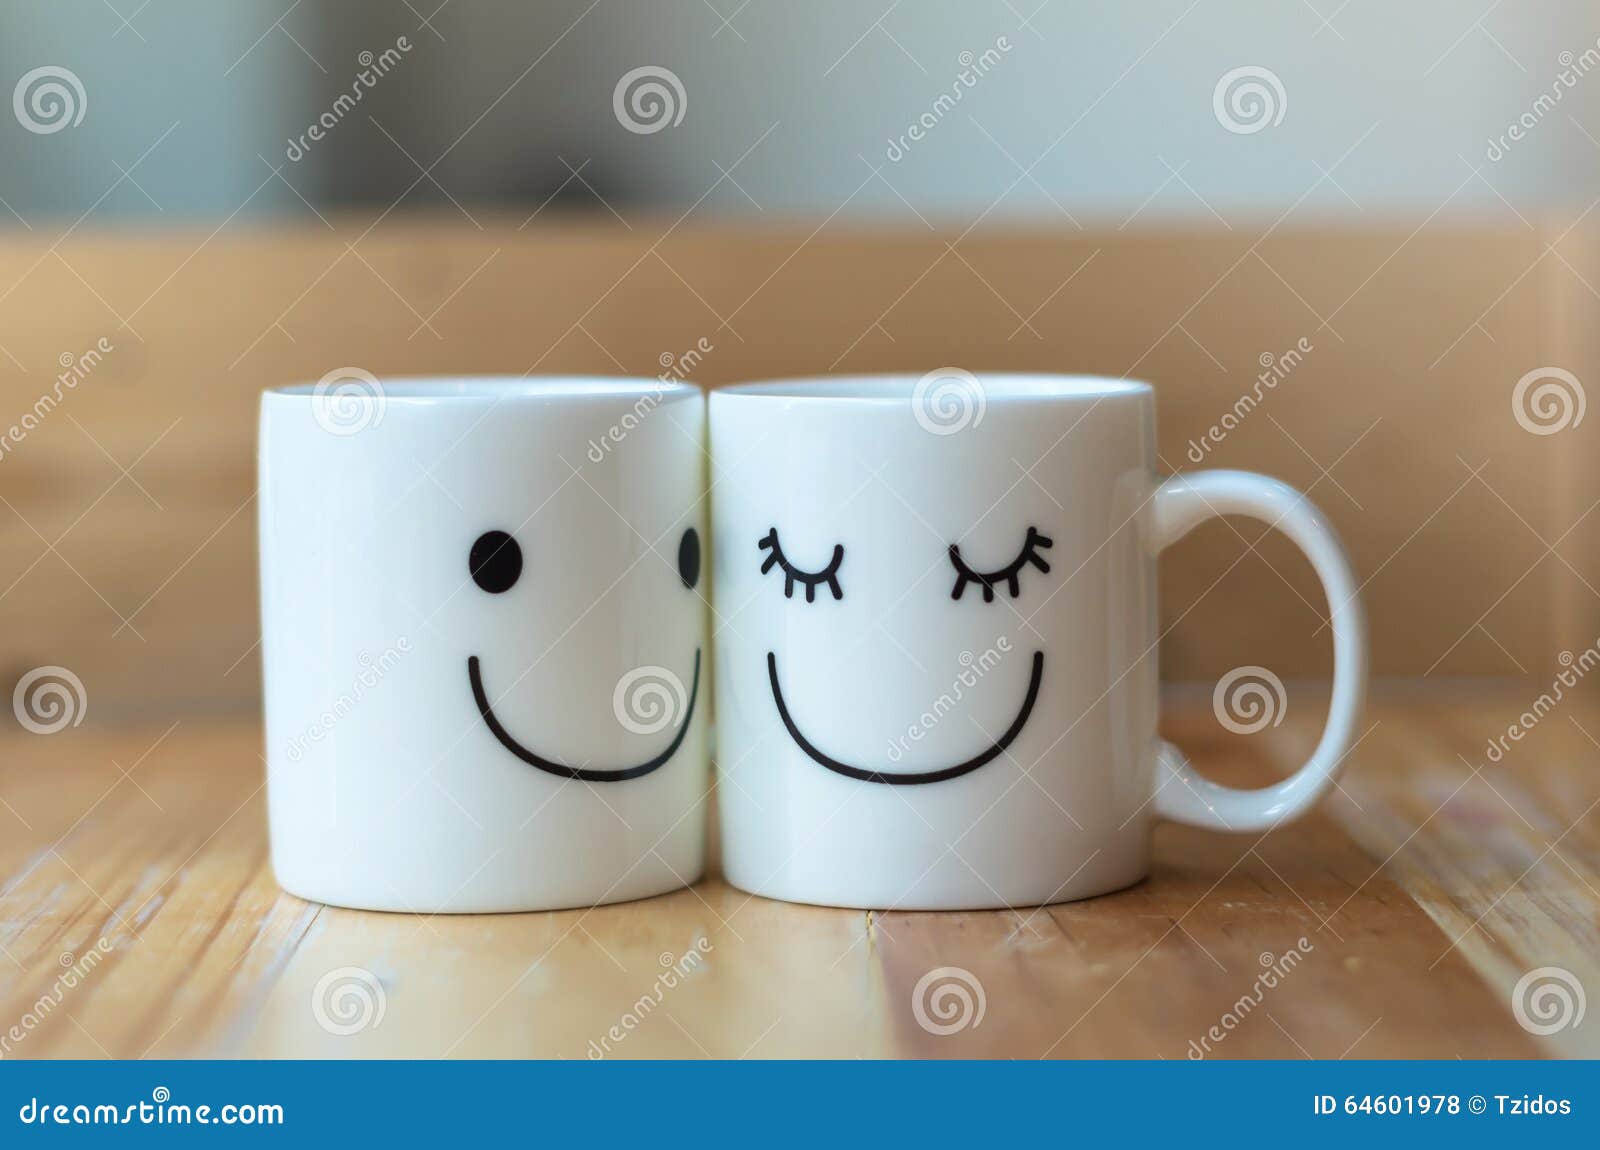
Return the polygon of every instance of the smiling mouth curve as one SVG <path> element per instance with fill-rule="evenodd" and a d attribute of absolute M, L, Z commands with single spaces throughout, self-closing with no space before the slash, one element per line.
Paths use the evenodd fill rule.
<path fill-rule="evenodd" d="M 1042 680 L 1043 652 L 1038 650 L 1033 655 L 1030 681 L 1023 704 L 1008 729 L 988 748 L 966 761 L 931 772 L 890 772 L 869 770 L 844 763 L 825 754 L 807 740 L 790 715 L 779 683 L 775 653 L 768 651 L 767 660 L 772 694 L 782 721 L 796 745 L 818 764 L 838 774 L 861 781 L 892 785 L 912 785 L 932 783 L 956 778 L 976 770 L 1002 754 L 1022 730 L 1036 701 Z"/>
<path fill-rule="evenodd" d="M 618 782 L 639 778 L 654 771 L 666 763 L 677 751 L 685 738 L 694 713 L 701 662 L 701 651 L 695 651 L 693 680 L 683 720 L 670 744 L 658 755 L 643 763 L 622 769 L 609 770 L 572 767 L 541 756 L 523 746 L 509 734 L 496 717 L 482 683 L 478 656 L 474 655 L 468 658 L 468 672 L 471 689 L 479 711 L 489 729 L 506 749 L 526 763 L 550 774 L 583 782 Z"/>

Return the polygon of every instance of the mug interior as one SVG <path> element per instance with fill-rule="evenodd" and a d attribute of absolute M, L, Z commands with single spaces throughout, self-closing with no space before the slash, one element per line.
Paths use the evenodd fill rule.
<path fill-rule="evenodd" d="M 1033 401 L 1048 399 L 1092 399 L 1149 394 L 1154 391 L 1147 382 L 1099 376 L 977 372 L 959 372 L 952 368 L 920 375 L 896 374 L 810 377 L 754 382 L 715 389 L 713 395 L 764 397 L 792 400 L 817 399 L 907 403 L 923 389 L 973 378 L 981 388 L 986 402 Z"/>
<path fill-rule="evenodd" d="M 371 394 L 381 394 L 388 400 L 417 401 L 492 400 L 609 400 L 650 396 L 664 397 L 697 394 L 701 390 L 694 384 L 681 381 L 631 377 L 501 376 L 407 377 L 389 378 L 379 376 Z M 316 383 L 302 383 L 268 389 L 268 395 L 291 397 L 315 397 L 334 394 L 345 388 L 355 392 L 362 390 L 362 376 L 341 375 Z"/>

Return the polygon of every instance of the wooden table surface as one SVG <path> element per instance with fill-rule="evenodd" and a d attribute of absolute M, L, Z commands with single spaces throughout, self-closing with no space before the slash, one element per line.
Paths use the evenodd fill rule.
<path fill-rule="evenodd" d="M 1157 830 L 1153 875 L 1131 891 L 1075 904 L 989 913 L 856 912 L 793 906 L 748 896 L 713 878 L 669 897 L 583 911 L 460 918 L 364 913 L 309 904 L 276 889 L 268 859 L 259 725 L 252 719 L 201 718 L 0 737 L 0 1053 L 7 1057 L 307 1056 L 312 1057 L 693 1057 L 880 1056 L 1185 1058 L 1209 1040 L 1210 1057 L 1511 1057 L 1600 1055 L 1600 1018 L 1560 1010 L 1559 993 L 1600 992 L 1600 705 L 1567 699 L 1497 764 L 1486 762 L 1486 744 L 1537 699 L 1540 688 L 1454 691 L 1431 686 L 1380 694 L 1340 790 L 1313 816 L 1264 836 L 1226 837 L 1168 825 Z M 1323 716 L 1300 692 L 1284 725 L 1244 738 L 1220 730 L 1203 695 L 1169 697 L 1165 729 L 1213 776 L 1248 785 L 1288 767 L 1311 746 Z M 982 1003 L 953 1034 L 921 1026 L 914 997 L 928 972 L 949 966 Z M 1512 1000 L 1520 979 L 1546 967 L 1524 994 L 1532 1029 L 1553 1003 L 1559 1028 L 1542 1036 L 1520 1024 Z M 1268 962 L 1287 971 L 1263 986 Z"/>

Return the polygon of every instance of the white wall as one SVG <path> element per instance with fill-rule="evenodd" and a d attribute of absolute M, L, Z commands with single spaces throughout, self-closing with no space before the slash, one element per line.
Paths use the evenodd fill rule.
<path fill-rule="evenodd" d="M 245 201 L 286 146 L 355 76 L 359 51 L 380 51 L 404 34 L 414 50 L 316 150 L 284 171 L 307 196 L 392 203 L 419 174 L 407 151 L 459 200 L 540 200 L 569 176 L 563 158 L 610 200 L 683 211 L 761 139 L 701 204 L 701 212 L 863 215 L 916 227 L 919 217 L 1125 224 L 1273 220 L 1293 206 L 1299 218 L 1363 219 L 1384 214 L 1507 216 L 1587 203 L 1600 192 L 1600 72 L 1577 74 L 1600 57 L 1600 8 L 1590 3 L 1469 4 L 1444 0 L 1248 3 L 1214 0 L 1097 4 L 1052 0 L 811 0 L 600 0 L 555 0 L 535 6 L 503 0 L 452 0 L 424 27 L 439 0 L 305 0 L 293 9 L 277 0 L 159 0 L 123 27 L 103 0 L 68 0 L 48 8 L 14 1 L 0 7 L 0 96 L 39 62 L 73 67 L 89 92 L 89 114 L 81 128 L 39 137 L 0 116 L 0 196 L 24 214 L 79 214 L 150 144 L 175 121 L 180 125 L 137 171 L 144 192 L 125 183 L 96 210 L 96 216 L 226 215 Z M 641 64 L 671 69 L 686 92 L 683 122 L 650 135 L 626 132 L 612 112 L 616 80 Z M 1217 80 L 1241 65 L 1270 69 L 1284 90 L 1282 121 L 1246 135 L 1225 130 L 1212 108 Z M 961 72 L 960 54 L 993 48 L 999 59 L 948 111 L 935 108 Z M 254 196 L 245 211 L 304 212 L 291 191 L 275 183 Z M 1488 144 L 1527 113 L 1534 125 L 1492 161 Z M 938 120 L 922 140 L 889 146 L 926 112 Z M 447 202 L 427 179 L 406 200 L 409 205 Z M 1558 88 L 1563 100 L 1541 113 L 1534 101 Z M 1560 86 L 1560 52 L 1580 57 Z M 572 181 L 573 202 L 593 201 Z"/>

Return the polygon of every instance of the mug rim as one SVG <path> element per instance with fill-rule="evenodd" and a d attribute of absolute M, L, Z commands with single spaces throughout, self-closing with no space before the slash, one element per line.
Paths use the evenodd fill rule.
<path fill-rule="evenodd" d="M 419 404 L 525 401 L 634 401 L 653 395 L 663 400 L 704 394 L 703 389 L 691 382 L 650 377 L 592 375 L 510 375 L 482 374 L 382 376 L 346 369 L 350 374 L 334 373 L 321 381 L 286 384 L 263 389 L 263 399 L 334 401 L 342 397 L 382 396 L 386 403 Z M 349 391 L 341 392 L 339 383 L 349 384 Z"/>
<path fill-rule="evenodd" d="M 944 386 L 961 387 L 966 380 L 976 380 L 986 402 L 1033 402 L 1072 399 L 1107 399 L 1124 396 L 1153 396 L 1154 386 L 1141 380 L 1085 374 L 968 371 L 948 367 L 919 375 L 907 373 L 865 373 L 774 378 L 714 388 L 710 393 L 713 402 L 720 397 L 810 402 L 840 402 L 860 404 L 902 404 L 914 398 L 925 380 L 932 389 Z"/>

